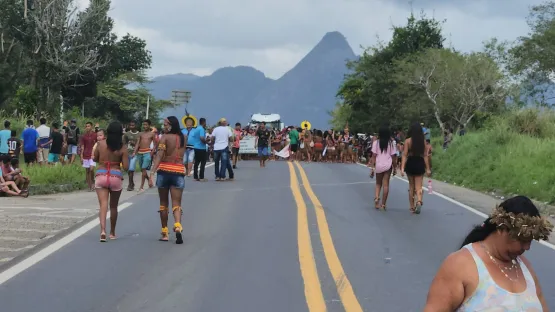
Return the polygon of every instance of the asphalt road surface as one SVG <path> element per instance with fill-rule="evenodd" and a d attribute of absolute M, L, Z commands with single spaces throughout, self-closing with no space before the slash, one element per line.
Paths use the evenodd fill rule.
<path fill-rule="evenodd" d="M 472 226 L 482 221 L 482 217 L 438 196 L 426 195 L 422 214 L 418 216 L 408 213 L 407 182 L 393 178 L 387 213 L 373 209 L 373 180 L 369 179 L 367 169 L 357 165 L 329 164 L 302 164 L 303 171 L 288 162 L 270 162 L 266 168 L 259 168 L 256 162 L 241 162 L 234 182 L 187 182 L 183 203 L 184 245 L 159 242 L 158 199 L 154 189 L 132 199 L 132 204 L 120 214 L 118 228 L 119 240 L 99 243 L 99 231 L 97 227 L 76 238 L 41 261 L 9 279 L 14 272 L 7 270 L 0 277 L 0 311 L 5 312 L 39 311 L 46 312 L 127 311 L 131 312 L 198 311 L 278 312 L 289 311 L 352 311 L 405 312 L 422 310 L 430 282 L 444 257 L 459 246 L 463 237 Z M 541 244 L 534 244 L 527 254 L 540 278 L 550 308 L 555 309 L 555 251 Z"/>

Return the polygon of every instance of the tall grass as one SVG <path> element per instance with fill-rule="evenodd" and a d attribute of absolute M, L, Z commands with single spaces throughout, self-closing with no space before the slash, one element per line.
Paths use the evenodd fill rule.
<path fill-rule="evenodd" d="M 72 184 L 76 184 L 85 183 L 85 169 L 77 162 L 73 164 L 48 166 L 33 165 L 28 167 L 24 165 L 20 165 L 20 167 L 23 171 L 23 175 L 28 176 L 31 180 L 31 185 L 48 185 L 53 184 L 57 185 Z"/>
<path fill-rule="evenodd" d="M 530 110 L 514 111 L 491 119 L 483 130 L 475 131 L 470 131 L 463 137 L 456 136 L 449 148 L 444 153 L 441 148 L 442 140 L 438 138 L 434 139 L 435 150 L 433 160 L 434 175 L 439 179 L 483 191 L 494 191 L 509 195 L 520 194 L 551 204 L 555 202 L 555 114 L 551 111 Z"/>

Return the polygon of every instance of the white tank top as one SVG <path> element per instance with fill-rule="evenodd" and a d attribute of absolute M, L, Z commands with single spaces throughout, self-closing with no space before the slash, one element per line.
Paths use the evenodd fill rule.
<path fill-rule="evenodd" d="M 535 282 L 529 270 L 519 257 L 517 260 L 523 273 L 527 286 L 523 292 L 519 293 L 512 293 L 502 288 L 495 283 L 483 261 L 476 252 L 471 243 L 463 247 L 470 251 L 478 270 L 479 282 L 475 292 L 461 306 L 457 311 L 462 312 L 472 312 L 476 311 L 491 312 L 514 312 L 518 311 L 535 312 L 544 312 L 541 303 L 537 296 Z"/>

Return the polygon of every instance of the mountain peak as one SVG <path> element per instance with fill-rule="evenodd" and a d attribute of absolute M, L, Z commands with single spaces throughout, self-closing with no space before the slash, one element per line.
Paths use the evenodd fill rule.
<path fill-rule="evenodd" d="M 336 49 L 345 50 L 352 50 L 346 39 L 346 37 L 338 31 L 333 31 L 325 34 L 319 42 L 314 48 L 313 50 L 332 50 Z"/>

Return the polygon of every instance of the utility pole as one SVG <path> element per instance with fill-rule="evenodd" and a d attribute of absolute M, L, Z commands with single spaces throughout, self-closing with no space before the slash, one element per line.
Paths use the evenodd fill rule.
<path fill-rule="evenodd" d="M 64 118 L 64 114 L 63 109 L 64 109 L 63 105 L 64 103 L 64 99 L 60 91 L 60 128 L 63 124 Z"/>
<path fill-rule="evenodd" d="M 149 110 L 150 100 L 150 96 L 148 96 L 147 99 L 146 114 L 146 119 L 150 118 L 149 117 Z"/>

